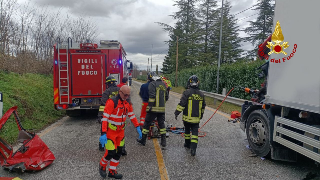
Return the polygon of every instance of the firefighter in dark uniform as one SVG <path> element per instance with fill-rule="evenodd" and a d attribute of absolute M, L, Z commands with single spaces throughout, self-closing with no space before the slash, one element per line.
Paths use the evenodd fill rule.
<path fill-rule="evenodd" d="M 155 119 L 156 117 L 157 119 L 160 130 L 161 138 L 161 143 L 160 143 L 162 147 L 166 147 L 166 130 L 164 122 L 165 120 L 165 104 L 169 97 L 168 96 L 167 90 L 165 85 L 162 81 L 160 77 L 154 72 L 153 72 L 149 75 L 152 77 L 153 81 L 149 83 L 148 88 L 149 93 L 149 97 L 147 109 L 147 113 L 144 125 L 143 126 L 142 135 L 142 139 L 141 139 L 137 141 L 143 145 L 147 144 L 146 143 L 147 136 L 149 132 L 150 126 Z"/>
<path fill-rule="evenodd" d="M 188 80 L 188 89 L 184 91 L 176 110 L 175 113 L 174 111 L 176 121 L 178 116 L 183 110 L 183 115 L 182 119 L 185 127 L 185 140 L 184 147 L 189 148 L 191 148 L 191 155 L 195 157 L 198 140 L 198 132 L 200 120 L 202 119 L 204 111 L 206 105 L 205 102 L 204 95 L 199 89 L 199 80 L 197 76 L 196 75 L 192 75 Z M 192 135 L 190 135 L 190 130 L 192 131 Z"/>
<path fill-rule="evenodd" d="M 107 77 L 106 78 L 106 89 L 103 93 L 102 95 L 101 104 L 99 109 L 98 118 L 99 116 L 99 121 L 101 124 L 101 119 L 102 119 L 105 106 L 107 100 L 117 95 L 119 92 L 120 87 L 117 87 L 116 82 L 117 82 L 115 78 L 113 76 L 109 76 Z M 99 149 L 100 151 L 104 151 L 104 149 L 99 141 Z"/>

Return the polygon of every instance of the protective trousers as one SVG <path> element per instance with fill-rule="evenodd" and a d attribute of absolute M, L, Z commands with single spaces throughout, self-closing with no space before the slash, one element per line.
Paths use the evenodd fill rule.
<path fill-rule="evenodd" d="M 185 135 L 184 133 L 185 139 L 185 147 L 187 147 L 192 149 L 196 149 L 197 148 L 198 140 L 198 135 L 199 123 L 188 123 L 190 122 L 183 121 L 185 128 Z M 190 129 L 192 133 L 192 135 L 190 135 L 190 134 Z"/>
<path fill-rule="evenodd" d="M 156 113 L 148 112 L 146 116 L 146 118 L 143 128 L 142 133 L 146 135 L 149 133 L 149 130 L 152 123 L 155 119 L 156 118 L 157 118 L 159 129 L 160 127 L 160 133 L 161 135 L 166 134 L 166 130 L 164 122 L 165 120 L 165 113 Z"/>
<path fill-rule="evenodd" d="M 124 134 L 124 130 L 123 129 L 117 130 L 113 130 L 109 128 L 108 127 L 107 134 L 107 143 L 105 144 L 106 148 L 106 151 L 100 162 L 100 164 L 104 169 L 107 167 L 109 160 L 110 162 L 109 172 L 113 171 L 112 170 L 116 171 L 116 169 L 119 164 L 119 160 L 121 156 L 123 147 L 125 142 Z"/>
<path fill-rule="evenodd" d="M 147 113 L 146 111 L 148 104 L 148 102 L 143 102 L 142 105 L 140 119 L 140 124 L 138 125 L 143 126 L 144 124 Z"/>

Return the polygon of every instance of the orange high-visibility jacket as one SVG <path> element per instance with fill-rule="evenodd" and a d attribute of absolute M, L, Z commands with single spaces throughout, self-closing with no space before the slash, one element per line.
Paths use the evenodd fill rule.
<path fill-rule="evenodd" d="M 109 123 L 117 127 L 116 131 L 117 130 L 124 130 L 126 118 L 127 114 L 129 116 L 131 121 L 135 127 L 138 127 L 139 125 L 138 121 L 133 112 L 133 108 L 131 104 L 125 100 L 123 101 L 120 97 L 120 95 L 116 95 L 118 96 L 112 97 L 113 98 L 107 100 L 104 111 L 102 121 L 102 132 L 106 133 L 108 128 L 108 123 Z"/>

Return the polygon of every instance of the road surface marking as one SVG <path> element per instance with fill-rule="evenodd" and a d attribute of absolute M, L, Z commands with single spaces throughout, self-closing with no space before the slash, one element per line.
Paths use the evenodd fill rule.
<path fill-rule="evenodd" d="M 161 180 L 169 180 L 169 179 L 166 167 L 165 166 L 164 159 L 163 161 L 163 156 L 161 150 L 161 149 L 157 140 L 157 138 L 154 138 L 153 141 L 154 146 L 157 159 Z"/>

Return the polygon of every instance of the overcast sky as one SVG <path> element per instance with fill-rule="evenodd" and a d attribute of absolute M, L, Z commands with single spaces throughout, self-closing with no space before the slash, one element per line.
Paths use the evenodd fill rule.
<path fill-rule="evenodd" d="M 174 25 L 174 20 L 168 15 L 171 15 L 178 10 L 174 5 L 174 0 L 17 0 L 21 4 L 29 1 L 36 6 L 49 8 L 52 11 L 58 10 L 58 8 L 63 9 L 70 14 L 74 16 L 82 16 L 89 17 L 97 24 L 98 30 L 98 35 L 97 40 L 117 40 L 122 43 L 127 53 L 127 59 L 131 60 L 139 66 L 139 69 L 147 69 L 148 60 L 152 53 L 153 67 L 152 65 L 154 71 L 157 64 L 160 70 L 165 55 L 166 55 L 168 48 L 164 41 L 170 40 L 167 32 L 163 31 L 161 26 L 160 26 L 154 22 L 162 22 L 167 24 Z M 232 6 L 231 13 L 235 14 L 248 8 L 257 2 L 256 0 L 229 0 Z M 245 21 L 254 20 L 257 16 L 253 10 L 248 10 L 235 16 L 239 19 L 247 18 L 238 22 L 241 30 L 249 24 Z M 253 48 L 250 43 L 244 43 L 242 49 L 246 50 L 250 50 Z M 240 34 L 241 37 L 246 36 L 242 31 Z M 221 0 L 218 0 L 218 5 L 221 6 Z"/>

